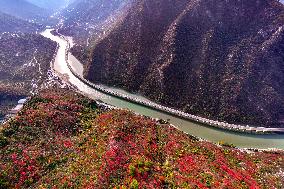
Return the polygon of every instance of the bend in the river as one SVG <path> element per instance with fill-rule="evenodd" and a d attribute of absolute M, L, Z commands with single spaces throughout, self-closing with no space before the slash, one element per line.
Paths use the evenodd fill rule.
<path fill-rule="evenodd" d="M 231 143 L 239 147 L 248 148 L 258 148 L 262 149 L 271 148 L 275 148 L 284 149 L 284 135 L 271 134 L 263 135 L 258 135 L 246 133 L 239 133 L 222 130 L 214 128 L 207 127 L 203 125 L 174 116 L 154 110 L 145 106 L 134 103 L 109 95 L 107 95 L 85 84 L 81 80 L 74 76 L 68 67 L 65 57 L 66 50 L 68 45 L 67 41 L 57 36 L 51 34 L 52 29 L 47 29 L 41 34 L 45 37 L 49 38 L 54 41 L 56 41 L 59 45 L 58 51 L 54 63 L 54 67 L 55 71 L 63 75 L 68 75 L 69 82 L 75 86 L 87 96 L 93 99 L 99 99 L 107 103 L 115 106 L 121 108 L 126 108 L 143 115 L 149 116 L 154 118 L 169 119 L 171 123 L 181 130 L 187 133 L 204 139 L 209 141 L 216 142 L 222 141 L 226 142 Z M 68 59 L 69 63 L 78 73 L 82 73 L 83 69 L 82 65 L 75 57 L 68 53 Z M 110 89 L 118 91 L 121 93 L 128 94 L 126 91 L 118 90 L 120 89 L 108 88 Z M 140 96 L 136 97 L 145 99 Z"/>

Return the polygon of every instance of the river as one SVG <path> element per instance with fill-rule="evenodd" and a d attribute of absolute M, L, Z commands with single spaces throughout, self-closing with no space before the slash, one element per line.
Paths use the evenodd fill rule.
<path fill-rule="evenodd" d="M 87 96 L 93 99 L 99 99 L 104 102 L 120 108 L 125 108 L 133 111 L 137 113 L 155 118 L 170 119 L 170 123 L 174 125 L 179 129 L 191 135 L 216 143 L 222 141 L 234 144 L 238 147 L 245 148 L 257 148 L 262 149 L 273 148 L 284 149 L 284 135 L 276 134 L 257 135 L 253 134 L 233 132 L 214 128 L 186 120 L 160 112 L 144 106 L 133 103 L 111 96 L 102 93 L 88 86 L 82 82 L 73 75 L 69 69 L 65 60 L 65 53 L 67 46 L 67 41 L 66 41 L 59 37 L 51 34 L 52 29 L 48 29 L 42 32 L 42 36 L 46 37 L 58 43 L 59 47 L 55 60 L 54 65 L 54 69 L 59 73 L 63 74 L 68 75 L 68 81 L 75 86 L 83 93 Z M 69 63 L 76 72 L 81 75 L 83 72 L 83 67 L 79 61 L 73 56 L 69 53 L 68 55 L 69 59 Z M 111 89 L 119 91 L 129 95 L 133 95 L 125 91 L 119 89 L 111 88 Z M 137 97 L 144 98 L 136 94 Z"/>

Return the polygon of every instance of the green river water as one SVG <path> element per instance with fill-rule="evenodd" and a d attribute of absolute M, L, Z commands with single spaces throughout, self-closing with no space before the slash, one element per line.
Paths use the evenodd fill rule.
<path fill-rule="evenodd" d="M 102 93 L 88 86 L 83 83 L 72 74 L 68 68 L 67 64 L 65 60 L 65 53 L 67 42 L 59 37 L 51 34 L 52 29 L 48 29 L 41 33 L 43 36 L 51 39 L 59 44 L 59 48 L 55 60 L 54 65 L 54 69 L 59 73 L 68 75 L 69 81 L 71 83 L 79 89 L 83 93 L 87 96 L 93 99 L 99 99 L 107 103 L 120 108 L 125 108 L 133 111 L 137 113 L 155 118 L 170 119 L 170 123 L 174 125 L 179 129 L 187 133 L 200 138 L 213 142 L 217 142 L 222 141 L 234 144 L 238 147 L 245 148 L 257 148 L 262 149 L 273 148 L 284 149 L 284 135 L 277 134 L 265 135 L 257 135 L 253 134 L 232 132 L 214 128 L 197 123 L 186 120 L 157 111 L 150 108 L 133 103 L 111 96 Z M 77 73 L 81 75 L 83 71 L 83 67 L 79 61 L 69 53 L 69 63 Z M 111 89 L 116 90 L 125 93 L 129 95 L 134 95 L 122 90 L 113 88 Z M 139 98 L 144 98 L 136 94 Z"/>

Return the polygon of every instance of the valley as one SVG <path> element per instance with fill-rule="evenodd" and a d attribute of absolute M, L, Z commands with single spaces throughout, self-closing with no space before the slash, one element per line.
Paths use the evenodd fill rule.
<path fill-rule="evenodd" d="M 95 83 L 100 83 L 121 88 L 131 92 L 138 93 L 158 103 L 192 114 L 210 119 L 232 123 L 264 127 L 283 127 L 282 118 L 284 114 L 283 67 L 283 17 L 284 13 L 283 5 L 276 1 L 263 1 L 256 3 L 245 1 L 215 1 L 211 0 L 191 1 L 186 0 L 177 2 L 167 1 L 134 1 L 128 9 L 121 13 L 125 15 L 114 27 L 111 31 L 87 46 L 86 50 L 82 50 L 87 56 L 85 68 L 85 78 Z"/>
<path fill-rule="evenodd" d="M 171 123 L 181 130 L 187 133 L 207 140 L 213 142 L 217 143 L 220 141 L 225 141 L 233 144 L 239 147 L 246 148 L 257 148 L 261 149 L 270 148 L 275 148 L 284 149 L 284 135 L 274 134 L 257 135 L 253 134 L 239 133 L 217 129 L 200 124 L 177 117 L 155 110 L 143 105 L 139 105 L 135 103 L 112 96 L 101 92 L 85 84 L 72 73 L 69 68 L 66 59 L 66 49 L 68 45 L 67 41 L 57 36 L 51 35 L 51 29 L 47 29 L 42 35 L 55 41 L 60 44 L 60 46 L 55 59 L 54 66 L 55 71 L 65 78 L 67 76 L 69 82 L 85 95 L 93 99 L 97 99 L 101 100 L 106 103 L 112 105 L 116 107 L 129 109 L 142 115 L 149 116 L 153 118 L 158 118 L 166 120 L 169 119 Z M 80 68 L 82 66 L 75 66 L 80 63 L 72 54 L 68 53 L 68 61 L 73 69 Z M 117 91 L 117 88 L 108 87 L 108 90 Z M 123 90 L 123 93 L 132 96 L 134 95 Z M 144 100 L 147 100 L 140 96 L 133 96 L 136 98 L 140 98 Z M 79 74 L 83 70 L 77 69 Z M 106 88 L 106 86 L 102 86 Z"/>
<path fill-rule="evenodd" d="M 66 189 L 103 189 L 107 188 L 120 189 L 179 189 L 183 188 L 206 189 L 284 189 L 284 5 L 282 0 L 154 0 L 0 0 L 0 189 Z"/>
<path fill-rule="evenodd" d="M 215 142 L 224 140 L 235 144 L 241 147 L 250 147 L 265 148 L 270 141 L 269 140 L 261 142 L 257 141 L 244 145 L 242 140 L 237 137 L 228 137 L 232 131 L 241 131 L 262 133 L 263 131 L 268 132 L 266 136 L 260 136 L 259 139 L 264 138 L 269 138 L 272 140 L 283 137 L 279 135 L 270 136 L 269 131 L 277 131 L 277 127 L 281 133 L 282 113 L 281 103 L 276 104 L 276 99 L 280 102 L 282 102 L 281 91 L 278 92 L 279 97 L 271 99 L 270 104 L 264 106 L 272 108 L 274 118 L 266 116 L 273 115 L 258 104 L 259 108 L 253 108 L 248 104 L 249 108 L 242 107 L 246 111 L 242 112 L 237 110 L 231 102 L 227 105 L 238 114 L 242 114 L 239 121 L 237 117 L 233 119 L 224 118 L 225 114 L 232 115 L 221 102 L 219 97 L 215 95 L 215 91 L 217 85 L 213 84 L 209 87 L 215 87 L 215 90 L 200 85 L 201 90 L 207 90 L 214 99 L 208 96 L 204 97 L 195 89 L 191 87 L 195 92 L 189 95 L 182 92 L 188 90 L 188 86 L 176 88 L 183 82 L 188 83 L 188 81 L 175 79 L 164 83 L 168 74 L 183 75 L 188 73 L 174 74 L 181 72 L 177 70 L 169 71 L 170 66 L 177 64 L 175 61 L 180 53 L 175 49 L 174 44 L 167 46 L 166 38 L 170 31 L 171 22 L 175 19 L 180 19 L 186 15 L 180 14 L 181 10 L 185 13 L 198 5 L 200 9 L 196 10 L 203 14 L 203 9 L 210 10 L 215 8 L 209 0 L 207 3 L 208 7 L 203 7 L 202 1 L 193 1 L 189 3 L 182 1 L 177 4 L 176 9 L 171 9 L 171 3 L 168 2 L 162 5 L 158 3 L 152 3 L 131 2 L 123 0 L 108 4 L 103 0 L 98 1 L 86 0 L 72 2 L 61 2 L 66 8 L 59 12 L 55 18 L 60 20 L 60 23 L 55 27 L 59 33 L 68 36 L 72 36 L 73 40 L 68 57 L 71 61 L 70 65 L 74 67 L 76 72 L 74 78 L 74 73 L 70 72 L 68 65 L 61 65 L 66 62 L 63 54 L 68 49 L 62 49 L 62 44 L 66 43 L 49 34 L 47 29 L 43 34 L 44 36 L 50 38 L 60 44 L 54 65 L 55 73 L 52 73 L 53 68 L 49 68 L 53 52 L 55 52 L 55 43 L 40 41 L 44 39 L 39 37 L 37 33 L 45 27 L 43 25 L 19 19 L 10 15 L 2 14 L 2 20 L 7 21 L 3 23 L 4 29 L 1 37 L 2 45 L 8 47 L 6 52 L 3 48 L 2 65 L 3 63 L 2 72 L 1 85 L 6 87 L 4 91 L 14 91 L 21 96 L 36 92 L 40 89 L 52 86 L 66 86 L 63 82 L 67 81 L 89 96 L 100 99 L 117 107 L 128 108 L 144 115 L 150 115 L 159 118 L 168 119 L 184 131 L 199 137 Z M 140 29 L 134 25 L 127 25 L 144 18 L 136 15 L 136 11 L 139 6 L 142 10 L 141 15 L 145 14 L 147 23 L 144 33 L 136 33 L 135 29 Z M 282 21 L 280 16 L 283 12 L 280 4 L 263 3 L 256 6 L 263 7 L 259 11 L 264 11 L 266 6 L 276 7 L 274 16 L 265 21 L 269 22 L 279 16 L 278 24 Z M 86 79 L 99 85 L 102 90 L 100 92 L 91 88 L 84 83 L 79 81 Z M 159 61 L 154 56 L 159 56 L 163 62 L 167 55 L 175 56 L 175 60 L 171 58 L 166 60 L 173 61 L 164 64 L 156 63 L 151 65 L 152 60 Z M 153 13 L 152 8 L 156 8 L 161 11 L 159 16 L 153 15 L 153 23 L 149 22 L 150 16 L 147 11 Z M 167 97 L 163 94 L 163 90 L 172 85 L 171 82 L 176 84 L 165 91 L 179 93 L 174 95 L 176 97 Z M 127 102 L 114 96 L 107 96 L 110 94 L 118 94 L 124 98 L 129 96 L 131 100 Z M 179 27 L 175 26 L 175 34 L 173 33 L 172 40 L 178 40 Z M 146 36 L 151 33 L 161 32 L 156 39 Z M 239 107 L 244 105 L 237 100 L 240 96 L 235 91 L 231 91 L 235 96 Z M 214 73 L 204 72 L 203 79 L 213 77 Z M 41 51 L 41 47 L 37 47 L 37 43 L 42 45 L 50 51 L 44 53 Z M 221 131 L 215 128 L 208 127 L 208 125 L 219 127 L 231 130 L 231 131 Z M 159 48 L 156 50 L 140 46 L 140 45 L 154 44 L 153 48 Z M 42 9 L 48 6 L 42 2 L 38 2 L 37 6 Z M 191 86 L 193 83 L 195 88 L 200 81 L 192 78 Z M 221 113 L 215 110 L 221 105 L 226 113 Z M 128 35 L 127 32 L 123 34 L 119 31 L 127 31 L 122 28 L 128 28 L 132 34 Z M 182 103 L 188 103 L 186 107 L 177 105 L 182 98 Z M 278 148 L 283 144 L 281 139 L 278 144 L 270 146 Z M 180 63 L 185 62 L 192 64 L 191 59 L 185 60 L 180 59 Z M 277 34 L 277 38 L 276 46 L 281 43 L 281 38 Z M 63 81 L 54 81 L 56 73 Z M 161 25 L 157 28 L 152 27 L 158 20 Z M 13 53 L 10 49 L 15 50 L 15 56 L 11 57 L 8 53 Z M 132 39 L 136 34 L 139 41 L 133 42 Z M 111 91 L 108 95 L 101 93 L 103 90 Z M 259 114 L 258 109 L 266 112 L 266 115 Z M 221 134 L 211 135 L 215 137 L 209 137 L 212 131 Z M 29 48 L 30 55 L 18 53 L 22 51 L 27 53 Z M 246 136 L 247 134 L 236 133 L 236 136 Z M 239 31 L 238 35 L 241 37 L 245 31 Z M 155 55 L 148 54 L 148 50 L 158 54 Z M 144 55 L 149 57 L 150 62 L 143 58 Z M 201 107 L 202 103 L 213 107 Z M 28 74 L 31 68 L 35 69 L 32 74 Z M 125 53 L 129 55 L 136 57 L 123 57 Z M 160 82 L 160 84 L 147 83 L 148 81 L 155 82 Z M 146 10 L 145 6 L 151 5 L 151 9 Z M 281 57 L 281 51 L 277 51 L 277 56 Z M 137 78 L 143 79 L 144 84 L 137 80 Z M 195 131 L 192 131 L 192 125 L 196 125 Z M 268 99 L 258 99 L 266 103 Z M 120 41 L 113 46 L 111 42 Z M 216 69 L 208 64 L 207 68 Z M 188 121 L 181 119 L 181 117 L 192 120 Z M 7 41 L 11 41 L 13 45 L 8 45 Z M 158 51 L 165 51 L 160 56 Z M 164 112 L 165 110 L 171 112 L 170 115 Z M 255 135 L 248 134 L 248 136 L 255 138 Z M 164 45 L 165 49 L 157 50 Z M 9 83 L 11 79 L 15 82 L 13 84 Z M 163 14 L 164 20 L 159 20 Z M 280 26 L 277 32 L 282 32 Z M 142 53 L 137 48 L 144 49 Z M 161 64 L 159 69 L 155 64 Z M 6 4 L 11 7 L 14 3 Z M 213 111 L 216 116 L 208 112 Z M 152 90 L 147 92 L 146 87 Z M 188 108 L 191 103 L 191 112 Z M 188 8 L 182 9 L 186 4 Z M 28 42 L 32 43 L 30 49 Z M 110 52 L 113 56 L 106 55 Z M 107 68 L 110 64 L 114 67 Z M 180 67 L 188 67 L 185 64 Z M 198 100 L 193 96 L 199 96 Z M 16 64 L 23 67 L 20 69 Z M 120 71 L 114 72 L 115 68 Z M 80 76 L 78 81 L 77 72 Z M 127 81 L 136 82 L 131 84 Z M 222 95 L 223 100 L 227 97 Z M 248 3 L 243 6 L 250 6 Z M 217 19 L 224 19 L 222 16 Z M 268 50 L 264 53 L 271 53 Z M 234 6 L 239 6 L 239 4 L 234 4 Z M 247 38 L 251 33 L 247 33 Z M 13 76 L 8 74 L 13 72 Z M 140 99 L 145 102 L 140 103 Z M 204 102 L 200 103 L 200 98 Z M 146 103 L 148 107 L 143 107 Z M 200 123 L 205 125 L 205 127 L 200 125 Z M 120 53 L 115 52 L 119 49 Z M 28 79 L 24 76 L 29 75 Z M 266 88 L 270 85 L 265 84 Z M 197 107 L 201 108 L 198 112 Z M 176 114 L 179 118 L 172 115 Z M 143 25 L 140 28 L 142 32 Z M 92 77 L 95 72 L 95 78 Z M 278 86 L 282 83 L 280 83 L 274 86 Z M 133 92 L 140 95 L 132 94 Z M 103 65 L 107 62 L 107 66 Z M 281 78 L 278 82 L 282 82 Z M 222 84 L 224 82 L 216 82 Z M 189 54 L 188 57 L 193 57 Z M 116 61 L 116 64 L 111 63 Z M 220 138 L 215 136 L 220 135 Z M 54 8 L 49 7 L 50 10 Z M 218 28 L 220 26 L 213 26 Z M 23 44 L 25 48 L 21 47 Z M 127 51 L 134 50 L 133 52 Z M 188 97 L 192 98 L 191 101 Z M 134 43 L 136 47 L 133 47 Z M 182 44 L 177 46 L 183 46 Z M 119 73 L 120 75 L 114 75 Z M 162 78 L 156 78 L 158 76 Z M 126 43 L 131 42 L 131 44 Z M 227 91 L 229 90 L 221 89 Z"/>
<path fill-rule="evenodd" d="M 242 137 L 246 138 L 247 134 L 236 133 L 234 138 L 229 135 L 234 135 L 231 131 L 235 131 L 255 132 L 256 129 L 260 133 L 265 130 L 269 131 L 269 129 L 262 128 L 263 125 L 256 123 L 237 122 L 234 126 L 234 121 L 220 120 L 216 117 L 188 112 L 184 110 L 152 98 L 140 90 L 138 92 L 142 95 L 134 95 L 125 91 L 122 91 L 123 94 L 135 99 L 141 99 L 155 107 L 160 107 L 156 102 L 160 103 L 163 110 L 167 109 L 172 112 L 178 112 L 179 116 L 184 115 L 192 121 L 186 121 L 181 118 L 154 110 L 148 107 L 143 107 L 146 103 L 140 104 L 133 103 L 114 97 L 105 97 L 106 95 L 96 90 L 92 89 L 81 82 L 71 73 L 66 65 L 62 65 L 62 61 L 66 63 L 64 54 L 66 50 L 61 47 L 65 42 L 59 41 L 60 46 L 57 55 L 54 62 L 61 62 L 54 65 L 57 73 L 63 81 L 68 81 L 74 85 L 90 97 L 100 99 L 107 103 L 111 104 L 118 107 L 128 108 L 142 114 L 157 118 L 169 119 L 172 123 L 186 132 L 213 142 L 226 141 L 234 144 L 240 147 L 256 148 L 267 148 L 271 142 L 270 140 L 279 139 L 283 139 L 281 135 L 270 135 L 254 137 L 251 133 L 247 135 L 252 138 L 250 143 L 245 143 Z M 109 4 L 103 9 L 96 9 L 96 7 L 105 6 L 104 1 L 99 1 L 95 4 L 91 1 L 82 1 L 73 3 L 63 11 L 59 17 L 64 20 L 62 25 L 58 25 L 58 32 L 63 34 L 73 36 L 74 42 L 70 50 L 73 55 L 69 54 L 69 59 L 71 66 L 75 66 L 75 70 L 79 71 L 80 77 L 85 77 L 89 79 L 86 75 L 90 69 L 90 65 L 93 66 L 97 63 L 91 65 L 92 60 L 91 53 L 96 50 L 91 48 L 96 44 L 96 48 L 105 40 L 110 37 L 112 32 L 116 31 L 134 9 L 132 8 L 139 4 L 134 4 L 128 6 L 127 1 L 118 1 L 114 4 Z M 50 72 L 49 63 L 51 59 L 47 60 L 51 55 L 55 48 L 54 44 L 52 48 L 46 48 L 51 50 L 42 61 L 34 56 L 34 54 L 30 56 L 30 63 L 21 64 L 29 70 L 31 66 L 38 70 L 30 78 L 40 78 L 38 82 L 33 79 L 19 83 L 15 82 L 14 86 L 6 84 L 4 79 L 1 81 L 3 86 L 10 90 L 21 91 L 19 94 L 27 94 L 31 91 L 44 87 L 45 83 L 49 83 L 46 73 Z M 104 81 L 96 80 L 106 90 L 122 92 L 115 87 L 120 87 L 133 93 L 133 90 L 120 85 L 109 83 L 106 78 Z M 101 19 L 93 20 L 94 15 L 89 14 L 95 10 L 101 11 L 97 13 Z M 231 130 L 229 131 L 223 131 L 213 128 L 208 127 L 208 124 Z M 281 140 L 274 145 L 270 146 L 272 148 L 279 148 L 283 144 Z M 101 39 L 95 39 L 104 31 L 108 31 L 107 35 Z M 88 10 L 85 10 L 85 15 L 73 15 L 75 10 L 79 14 L 88 6 Z M 15 70 L 3 67 L 7 72 L 16 74 Z M 277 131 L 276 125 L 269 125 L 271 131 Z M 18 53 L 14 53 L 18 56 L 13 59 L 16 63 L 21 57 Z M 94 28 L 98 29 L 102 26 L 101 31 L 94 35 Z M 86 28 L 84 23 L 88 25 L 87 33 L 82 33 L 82 29 Z M 38 48 L 34 48 L 30 51 L 39 54 L 43 54 L 38 52 Z M 25 32 L 33 32 L 39 30 L 40 26 L 35 25 L 36 30 Z M 44 65 L 36 64 L 39 62 L 47 62 L 48 64 Z M 23 76 L 28 73 L 23 72 L 19 72 Z M 108 27 L 104 27 L 106 23 L 110 23 Z M 46 36 L 54 40 L 54 36 Z M 261 138 L 268 139 L 260 142 Z M 12 78 L 9 75 L 7 82 Z M 144 96 L 151 99 L 151 101 L 143 97 Z M 212 131 L 217 134 L 211 135 Z M 5 61 L 9 63 L 12 59 Z M 192 122 L 196 120 L 199 124 Z M 117 18 L 112 17 L 116 14 Z M 248 110 L 247 115 L 251 114 Z M 15 78 L 20 76 L 12 76 Z M 75 33 L 80 33 L 80 36 Z M 84 40 L 89 40 L 89 43 Z"/>

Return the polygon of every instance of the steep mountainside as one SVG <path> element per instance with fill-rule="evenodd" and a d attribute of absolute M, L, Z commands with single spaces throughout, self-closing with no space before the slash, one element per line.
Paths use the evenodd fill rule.
<path fill-rule="evenodd" d="M 50 63 L 56 48 L 56 43 L 49 40 L 36 33 L 43 28 L 42 26 L 17 18 L 0 12 L 0 105 L 0 116 L 7 113 L 7 110 L 16 104 L 19 99 L 24 96 L 29 95 L 31 91 L 34 91 L 41 87 L 45 87 L 46 82 L 50 80 L 51 75 L 46 73 L 50 70 Z"/>
<path fill-rule="evenodd" d="M 49 10 L 53 11 L 53 12 L 62 8 L 69 4 L 69 0 L 26 0 L 29 2 L 39 7 Z"/>
<path fill-rule="evenodd" d="M 48 74 L 50 67 L 50 63 L 52 59 L 56 49 L 56 43 L 37 34 L 9 33 L 0 34 L 0 105 L 0 114 L 5 114 L 10 107 L 14 106 L 21 96 L 26 96 L 30 94 L 30 92 L 35 92 L 40 88 L 44 88 L 47 84 L 50 79 L 52 79 L 50 74 Z"/>
<path fill-rule="evenodd" d="M 123 8 L 129 0 L 114 0 L 116 1 L 110 0 L 78 0 L 68 6 L 61 14 L 63 20 L 63 26 L 59 30 L 59 32 L 66 35 L 70 35 L 75 37 L 77 43 L 86 45 L 88 43 L 88 39 L 90 35 L 96 33 L 96 35 L 106 30 L 106 27 L 113 21 L 110 15 L 113 15 L 119 10 Z"/>
<path fill-rule="evenodd" d="M 41 22 L 44 20 L 46 20 L 49 15 L 49 12 L 46 10 L 42 8 L 36 6 L 30 3 L 25 0 L 1 0 L 0 3 L 0 11 L 14 16 L 19 18 L 28 20 L 32 20 L 36 22 Z"/>
<path fill-rule="evenodd" d="M 43 27 L 33 23 L 31 23 L 27 21 L 20 19 L 17 18 L 0 12 L 0 33 L 7 32 L 20 32 L 29 33 L 37 31 L 37 30 L 42 28 Z"/>
<path fill-rule="evenodd" d="M 223 120 L 233 123 L 272 127 L 284 127 L 284 7 L 278 0 L 241 0 L 237 1 L 231 0 L 224 1 L 220 0 L 159 0 L 153 1 L 149 0 L 141 1 L 133 1 L 131 8 L 124 14 L 127 14 L 116 28 L 94 46 L 90 46 L 92 60 L 86 68 L 85 77 L 94 82 L 122 87 L 134 92 L 139 92 L 152 99 L 166 105 L 181 109 L 187 112 L 213 119 Z"/>
<path fill-rule="evenodd" d="M 36 84 L 36 81 L 41 79 L 41 77 L 47 77 L 47 72 L 50 68 L 50 63 L 52 59 L 55 52 L 56 47 L 56 43 L 39 35 L 29 34 L 2 34 L 0 41 L 0 83 L 7 82 L 7 85 L 12 84 L 11 86 L 17 87 L 15 85 L 16 82 L 22 89 L 22 91 L 30 91 L 32 83 L 30 81 L 34 79 Z M 29 82 L 26 83 L 27 79 Z"/>

